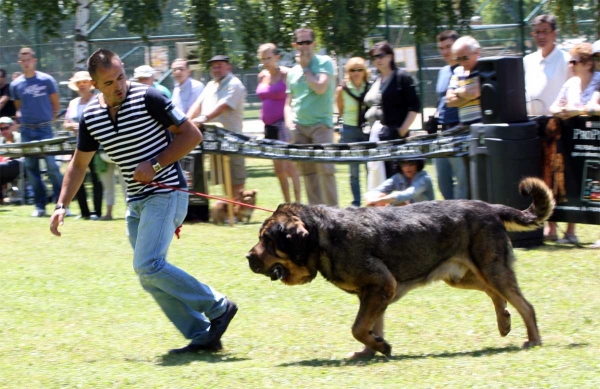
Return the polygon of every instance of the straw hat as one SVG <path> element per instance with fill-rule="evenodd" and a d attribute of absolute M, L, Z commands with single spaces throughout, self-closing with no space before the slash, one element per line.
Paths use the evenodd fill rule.
<path fill-rule="evenodd" d="M 92 81 L 92 79 L 88 71 L 79 71 L 74 74 L 74 75 L 69 81 L 68 86 L 71 90 L 75 91 L 79 91 L 76 84 L 77 82 L 86 80 L 91 81 Z M 92 88 L 93 90 L 93 85 Z"/>

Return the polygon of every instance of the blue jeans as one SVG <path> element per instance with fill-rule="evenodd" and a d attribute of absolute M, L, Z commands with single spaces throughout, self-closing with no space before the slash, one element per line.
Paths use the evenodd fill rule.
<path fill-rule="evenodd" d="M 188 201 L 188 194 L 180 191 L 170 193 L 153 195 L 128 204 L 126 216 L 127 229 L 130 242 L 134 250 L 133 266 L 143 288 L 152 296 L 163 311 L 185 338 L 191 339 L 193 344 L 206 344 L 211 319 L 222 315 L 226 308 L 226 298 L 208 286 L 201 283 L 192 276 L 166 261 L 166 255 L 176 228 L 182 224 L 187 213 Z"/>
<path fill-rule="evenodd" d="M 359 170 L 361 164 L 366 168 L 366 163 L 349 163 L 350 171 L 350 182 L 353 198 L 352 205 L 359 207 L 361 203 Z M 368 135 L 364 134 L 360 127 L 343 124 L 340 143 L 344 143 L 365 142 L 369 140 Z"/>
<path fill-rule="evenodd" d="M 467 170 L 465 162 L 462 157 L 454 157 L 450 158 L 436 158 L 435 163 L 439 189 L 445 200 L 460 199 L 468 199 L 468 189 L 469 183 L 467 175 Z M 457 182 L 453 182 L 455 178 Z"/>
<path fill-rule="evenodd" d="M 36 208 L 45 209 L 47 198 L 46 187 L 42 178 L 39 163 L 40 157 L 25 157 L 25 166 L 29 181 L 34 191 L 35 203 Z M 53 188 L 53 201 L 57 200 L 59 196 L 62 184 L 62 176 L 56 163 L 54 156 L 44 156 L 47 168 L 47 173 Z M 52 127 L 35 128 L 37 129 L 28 128 L 26 124 L 21 124 L 21 138 L 22 142 L 27 142 L 45 140 L 53 137 Z"/>

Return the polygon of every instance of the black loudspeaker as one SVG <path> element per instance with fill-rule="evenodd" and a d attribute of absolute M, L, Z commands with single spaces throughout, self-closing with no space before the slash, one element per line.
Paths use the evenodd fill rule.
<path fill-rule="evenodd" d="M 523 61 L 522 57 L 510 56 L 505 57 L 494 57 L 482 58 L 478 60 L 476 69 L 479 73 L 481 89 L 481 95 L 480 99 L 483 118 L 482 122 L 486 124 L 523 122 L 528 120 L 526 108 L 526 100 Z"/>

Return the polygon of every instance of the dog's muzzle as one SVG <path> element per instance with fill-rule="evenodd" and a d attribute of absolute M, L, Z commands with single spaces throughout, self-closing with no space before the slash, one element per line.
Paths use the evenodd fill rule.
<path fill-rule="evenodd" d="M 259 259 L 257 255 L 250 251 L 246 256 L 248 260 L 250 269 L 254 272 L 259 274 L 263 274 L 271 278 L 271 280 L 280 280 L 284 278 L 288 275 L 289 271 L 282 265 L 278 263 L 274 265 L 269 269 L 263 269 L 263 262 Z"/>

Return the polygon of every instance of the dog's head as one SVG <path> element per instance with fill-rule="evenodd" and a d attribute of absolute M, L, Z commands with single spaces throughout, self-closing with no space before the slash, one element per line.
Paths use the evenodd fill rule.
<path fill-rule="evenodd" d="M 253 272 L 266 275 L 273 280 L 279 280 L 288 285 L 298 285 L 310 282 L 314 279 L 317 273 L 317 267 L 315 263 L 319 252 L 317 231 L 308 227 L 302 219 L 303 205 L 299 204 L 282 204 L 277 209 L 262 225 L 259 234 L 259 242 L 250 250 L 246 256 L 249 262 L 249 266 Z"/>
<path fill-rule="evenodd" d="M 238 196 L 238 200 L 243 203 L 253 205 L 257 204 L 256 203 L 256 195 L 258 191 L 258 190 L 254 189 L 252 190 L 240 190 Z"/>

